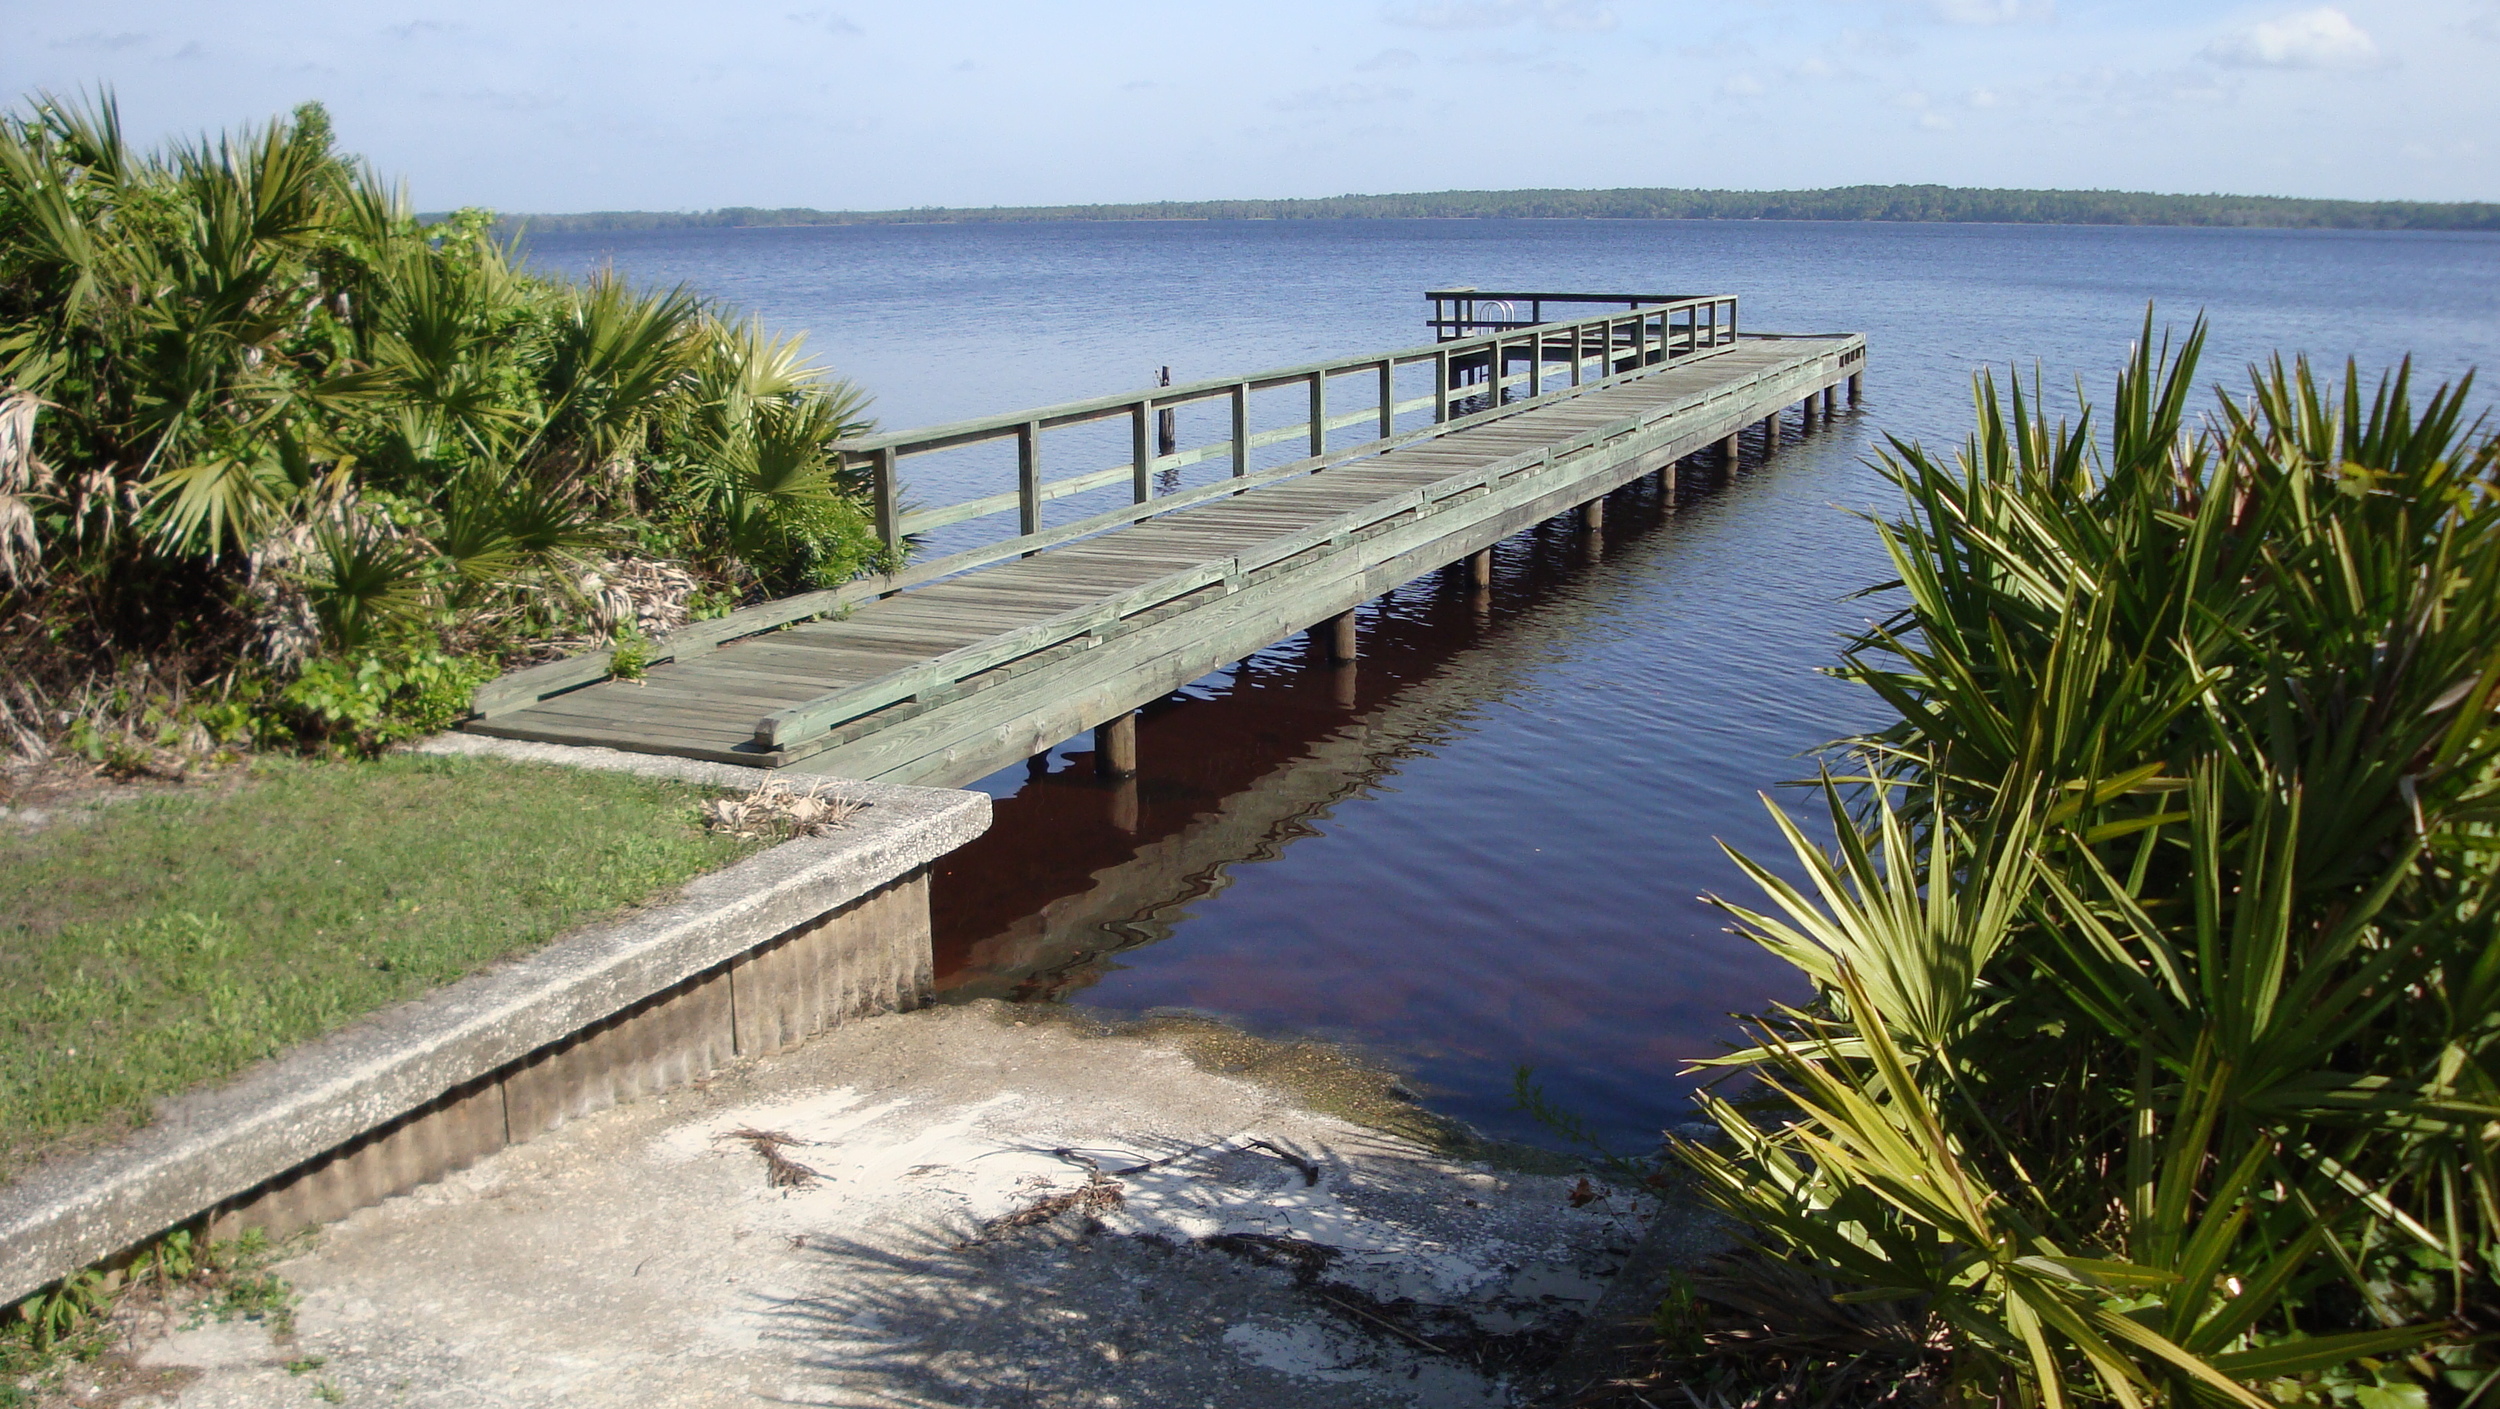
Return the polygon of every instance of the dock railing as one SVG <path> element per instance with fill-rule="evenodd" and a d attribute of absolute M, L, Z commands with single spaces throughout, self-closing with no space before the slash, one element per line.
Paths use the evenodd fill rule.
<path fill-rule="evenodd" d="M 1253 450 L 1301 440 L 1311 456 L 1325 455 L 1330 431 L 1374 424 L 1378 440 L 1394 436 L 1396 417 L 1430 407 L 1435 425 L 1449 420 L 1454 396 L 1499 399 L 1515 386 L 1536 397 L 1547 390 L 1549 362 L 1576 387 L 1594 363 L 1607 375 L 1734 344 L 1737 332 L 1735 295 L 1644 299 L 1636 295 L 1512 294 L 1435 291 L 1433 328 L 1444 339 L 1427 346 L 1168 386 L 837 443 L 835 449 L 874 477 L 876 532 L 896 551 L 906 536 L 1013 509 L 1019 512 L 1019 536 L 1041 532 L 1043 504 L 1127 481 L 1136 505 L 1153 499 L 1156 473 L 1227 457 L 1234 477 L 1249 475 Z M 903 462 L 913 456 L 1010 438 L 1016 443 L 1016 488 L 942 505 L 903 507 Z M 1131 455 L 1128 462 L 1054 479 L 1044 475 L 1043 432 L 1124 417 L 1130 422 Z M 1230 403 L 1230 433 L 1223 438 L 1158 454 L 1158 412 L 1220 399 Z M 1629 307 L 1570 319 L 1488 322 L 1474 316 L 1482 302 L 1520 299 L 1543 302 L 1624 303 Z M 1307 387 L 1308 413 L 1300 422 L 1254 432 L 1248 427 L 1251 394 L 1294 386 Z M 1330 379 L 1372 373 L 1363 410 L 1332 412 Z M 1397 396 L 1396 371 L 1422 364 L 1435 368 L 1433 394 L 1402 400 Z M 1488 334 L 1450 336 L 1445 300 L 1469 299 L 1463 319 L 1470 326 L 1495 328 Z"/>
<path fill-rule="evenodd" d="M 642 664 L 658 664 L 881 596 L 1292 476 L 1311 473 L 1515 409 L 1507 394 L 1523 388 L 1530 400 L 1567 387 L 1597 386 L 1663 363 L 1727 350 L 1737 343 L 1736 295 L 1641 299 L 1637 296 L 1549 294 L 1509 295 L 1447 290 L 1431 293 L 1440 341 L 1431 345 L 1144 390 L 901 432 L 842 440 L 832 449 L 873 473 L 876 530 L 899 562 L 907 535 L 1012 509 L 1020 510 L 1018 534 L 834 588 L 794 595 L 688 625 L 643 646 Z M 1016 442 L 1017 487 L 1010 491 L 905 512 L 901 471 L 907 457 L 1002 439 Z M 609 676 L 614 651 L 598 650 L 510 673 L 480 686 L 471 697 L 473 714 L 492 718 Z M 1126 463 L 1051 480 L 1043 478 L 1042 433 L 1124 417 L 1129 421 L 1131 456 Z M 1230 434 L 1220 439 L 1159 454 L 1159 411 L 1213 400 L 1230 402 Z M 1483 304 L 1522 298 L 1547 302 L 1629 303 L 1633 306 L 1544 324 L 1477 317 Z M 1046 530 L 1041 521 L 1042 504 L 1126 481 L 1133 503 Z M 1307 388 L 1307 415 L 1297 423 L 1254 432 L 1248 426 L 1251 394 L 1295 385 Z M 1155 493 L 1155 473 L 1219 458 L 1229 459 L 1231 475 L 1216 482 L 1161 495 Z M 1329 378 L 1368 373 L 1371 406 L 1332 413 Z M 1253 472 L 1251 451 L 1295 440 L 1307 445 L 1307 456 Z M 1395 382 L 1399 368 L 1432 367 L 1432 394 L 1400 399 Z M 758 733 L 767 746 L 828 715 L 812 707 Z M 1377 434 L 1358 444 L 1329 449 L 1328 432 L 1369 424 Z M 1429 407 L 1431 424 L 1399 433 L 1396 418 Z M 1441 325 L 1454 318 L 1496 331 L 1455 337 Z M 1441 300 L 1474 299 L 1477 305 L 1445 318 Z"/>

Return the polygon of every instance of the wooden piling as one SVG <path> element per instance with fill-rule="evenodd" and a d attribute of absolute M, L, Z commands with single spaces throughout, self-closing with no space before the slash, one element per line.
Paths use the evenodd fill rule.
<path fill-rule="evenodd" d="M 1493 567 L 1492 551 L 1488 548 L 1470 555 L 1468 560 L 1470 587 L 1478 589 L 1489 588 L 1492 581 Z"/>
<path fill-rule="evenodd" d="M 1606 498 L 1601 496 L 1587 502 L 1581 509 L 1581 522 L 1584 529 L 1591 533 L 1601 532 L 1604 526 Z"/>
<path fill-rule="evenodd" d="M 1137 772 L 1137 717 L 1135 711 L 1126 711 L 1095 727 L 1094 734 L 1095 769 L 1099 776 L 1115 779 L 1132 777 Z"/>
<path fill-rule="evenodd" d="M 1834 386 L 1826 386 L 1821 393 L 1823 417 L 1828 420 L 1835 415 L 1837 408 L 1838 387 Z"/>
<path fill-rule="evenodd" d="M 1178 450 L 1177 411 L 1167 408 L 1157 412 L 1157 454 L 1167 456 L 1175 454 Z M 1158 386 L 1167 388 L 1172 384 L 1170 367 L 1166 365 L 1160 368 Z"/>
<path fill-rule="evenodd" d="M 1739 466 L 1741 455 L 1740 435 L 1731 433 L 1720 442 L 1722 469 L 1731 472 Z"/>
<path fill-rule="evenodd" d="M 1322 631 L 1329 660 L 1335 664 L 1348 664 L 1358 659 L 1357 617 L 1354 612 L 1348 611 L 1330 618 L 1323 624 Z"/>
<path fill-rule="evenodd" d="M 1851 373 L 1847 379 L 1847 398 L 1850 404 L 1855 405 L 1860 401 L 1862 392 L 1862 381 L 1863 373 Z"/>
<path fill-rule="evenodd" d="M 1133 835 L 1138 831 L 1140 823 L 1140 803 L 1138 782 L 1133 775 L 1118 779 L 1111 791 L 1109 800 L 1108 819 L 1113 829 L 1123 834 Z"/>

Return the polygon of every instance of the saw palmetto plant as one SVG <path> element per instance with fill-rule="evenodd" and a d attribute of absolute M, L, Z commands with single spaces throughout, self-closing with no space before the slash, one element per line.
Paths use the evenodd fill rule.
<path fill-rule="evenodd" d="M 480 211 L 425 225 L 371 172 L 333 150 L 327 117 L 314 105 L 269 126 L 144 154 L 127 143 L 113 102 L 44 100 L 0 121 L 0 590 L 21 637 L 101 658 L 197 653 L 209 674 L 251 661 L 281 677 L 312 659 L 447 649 L 481 654 L 585 629 L 584 575 L 619 557 L 673 558 L 732 598 L 844 581 L 877 557 L 860 486 L 846 479 L 829 444 L 865 427 L 865 398 L 778 341 L 685 290 L 641 292 L 609 274 L 571 282 L 524 271 Z"/>
<path fill-rule="evenodd" d="M 1680 1146 L 1712 1202 L 1749 1228 L 1754 1251 L 1712 1274 L 1722 1287 L 1811 1281 L 1867 1328 L 1856 1373 L 1930 1396 L 2001 1403 L 2351 1403 L 2369 1409 L 2489 1402 L 2500 1313 L 2500 717 L 2500 445 L 2465 414 L 2470 382 L 2415 401 L 2407 370 L 2326 384 L 2305 364 L 2267 366 L 2191 424 L 2202 324 L 2174 350 L 2156 342 L 2150 318 L 2106 420 L 2050 424 L 2035 388 L 1977 386 L 1978 434 L 1950 461 L 1896 440 L 1882 462 L 1909 511 L 1881 524 L 1900 607 L 1849 647 L 1842 670 L 1892 706 L 1895 723 L 1839 746 L 1821 786 L 1839 845 L 1828 853 L 1786 819 L 1798 883 L 1742 856 L 1768 904 L 1727 906 L 1741 930 L 1811 975 L 1820 998 L 1761 1018 L 1710 1108 L 1728 1141 Z M 1728 1349 L 1780 1343 L 1772 1297 L 1722 1294 Z"/>

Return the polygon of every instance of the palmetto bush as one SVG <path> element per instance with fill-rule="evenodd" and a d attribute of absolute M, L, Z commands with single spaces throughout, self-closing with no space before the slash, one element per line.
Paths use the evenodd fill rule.
<path fill-rule="evenodd" d="M 683 291 L 643 293 L 608 275 L 573 283 L 520 272 L 479 211 L 425 226 L 371 172 L 332 150 L 328 121 L 315 105 L 267 127 L 142 155 L 125 141 L 113 103 L 45 100 L 0 121 L 0 597 L 9 648 L 85 660 L 180 659 L 194 680 L 236 681 L 238 665 L 281 681 L 307 661 L 473 657 L 477 670 L 539 638 L 597 633 L 584 576 L 617 557 L 662 557 L 687 564 L 719 600 L 842 581 L 876 560 L 862 493 L 827 447 L 864 426 L 864 398 L 780 342 Z"/>
<path fill-rule="evenodd" d="M 2022 1404 L 2341 1401 L 2375 1409 L 2489 1399 L 2500 1230 L 2500 837 L 2500 446 L 2464 413 L 2470 382 L 2415 401 L 2407 372 L 2324 385 L 2306 364 L 2273 364 L 2191 423 L 2202 324 L 2175 350 L 2155 344 L 2150 319 L 2107 418 L 2048 423 L 2037 391 L 1978 384 L 1978 432 L 1951 462 L 1896 440 L 1882 460 L 1909 512 L 1880 525 L 1906 604 L 1848 649 L 1842 673 L 1879 693 L 1897 722 L 1839 747 L 1823 787 L 1839 846 L 1828 854 L 1790 824 L 1798 885 L 1741 856 L 1769 903 L 1727 907 L 1746 933 L 1812 976 L 1818 1000 L 1766 1016 L 1730 1063 L 1759 1084 L 1708 1103 L 1727 1141 L 1680 1147 L 1714 1203 L 1750 1228 L 1756 1250 L 1704 1279 L 1723 1353 L 1825 1365 L 1816 1394 L 1860 1388 Z"/>

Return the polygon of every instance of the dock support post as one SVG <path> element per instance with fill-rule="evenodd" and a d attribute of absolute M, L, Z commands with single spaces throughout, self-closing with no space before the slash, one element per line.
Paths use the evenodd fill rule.
<path fill-rule="evenodd" d="M 1862 392 L 1861 384 L 1863 373 L 1851 373 L 1847 379 L 1847 398 L 1850 404 L 1855 405 L 1860 401 Z"/>
<path fill-rule="evenodd" d="M 1798 406 L 1801 430 L 1808 431 L 1812 429 L 1815 418 L 1815 397 L 1810 393 Z"/>
<path fill-rule="evenodd" d="M 1670 460 L 1661 472 L 1661 480 L 1664 511 L 1669 514 L 1676 512 L 1676 499 L 1678 487 L 1678 474 L 1681 461 Z"/>
<path fill-rule="evenodd" d="M 1825 421 L 1831 419 L 1836 414 L 1838 389 L 1836 386 L 1826 386 L 1822 392 L 1822 404 L 1821 411 Z"/>
<path fill-rule="evenodd" d="M 1469 581 L 1472 588 L 1481 589 L 1489 588 L 1492 581 L 1492 550 L 1488 548 L 1469 555 Z"/>
<path fill-rule="evenodd" d="M 1323 626 L 1328 657 L 1332 664 L 1350 664 L 1358 659 L 1357 617 L 1353 611 L 1347 611 L 1328 619 Z"/>
<path fill-rule="evenodd" d="M 1581 511 L 1582 528 L 1593 533 L 1602 531 L 1604 526 L 1606 500 L 1602 495 L 1583 504 Z"/>
<path fill-rule="evenodd" d="M 1097 726 L 1094 731 L 1095 768 L 1099 776 L 1115 779 L 1132 777 L 1137 772 L 1137 717 L 1135 711 L 1126 711 Z"/>
<path fill-rule="evenodd" d="M 1140 803 L 1138 782 L 1133 775 L 1117 780 L 1111 792 L 1108 820 L 1113 829 L 1125 835 L 1135 835 L 1140 825 Z"/>
<path fill-rule="evenodd" d="M 1741 452 L 1740 435 L 1732 433 L 1719 442 L 1723 470 L 1731 473 L 1739 466 Z"/>
<path fill-rule="evenodd" d="M 1157 446 L 1159 455 L 1169 456 L 1176 453 L 1178 448 L 1177 413 L 1171 409 L 1163 409 L 1157 413 Z M 1171 368 L 1166 364 L 1159 369 L 1158 387 L 1167 387 L 1171 385 Z"/>

